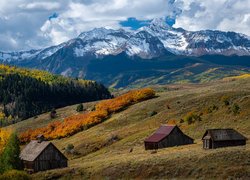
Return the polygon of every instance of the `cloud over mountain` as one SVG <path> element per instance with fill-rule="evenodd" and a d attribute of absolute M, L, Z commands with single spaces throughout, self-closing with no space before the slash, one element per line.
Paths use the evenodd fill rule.
<path fill-rule="evenodd" d="M 170 17 L 176 19 L 176 23 L 173 27 L 182 27 L 188 30 L 213 29 L 217 29 L 227 31 L 236 31 L 250 35 L 249 29 L 250 25 L 250 16 L 248 8 L 250 4 L 249 0 L 204 0 L 200 1 L 192 0 L 142 0 L 135 0 L 131 1 L 127 0 L 62 0 L 58 1 L 42 0 L 38 1 L 30 0 L 1 0 L 0 5 L 0 50 L 14 50 L 38 48 L 57 44 L 75 37 L 84 31 L 99 27 L 121 28 L 122 24 L 119 22 L 125 21 L 129 18 L 132 17 L 142 21 L 149 20 L 158 17 Z M 55 14 L 60 16 L 53 16 Z"/>

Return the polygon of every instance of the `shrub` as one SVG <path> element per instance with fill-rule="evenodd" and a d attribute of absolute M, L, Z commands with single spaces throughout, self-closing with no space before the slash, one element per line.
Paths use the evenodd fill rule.
<path fill-rule="evenodd" d="M 76 109 L 77 112 L 80 112 L 84 110 L 83 105 L 82 103 L 78 105 Z"/>
<path fill-rule="evenodd" d="M 212 110 L 218 110 L 219 109 L 218 106 L 214 105 L 210 108 L 212 108 Z"/>
<path fill-rule="evenodd" d="M 235 115 L 240 113 L 240 109 L 239 105 L 235 103 L 234 105 L 233 103 L 232 110 L 232 111 L 234 114 Z"/>
<path fill-rule="evenodd" d="M 208 113 L 206 114 L 211 113 L 214 111 L 217 111 L 219 109 L 218 106 L 214 105 L 211 106 L 205 109 L 205 113 Z"/>
<path fill-rule="evenodd" d="M 157 114 L 157 112 L 155 111 L 151 111 L 153 112 L 150 112 L 149 116 L 150 114 L 150 118 L 151 117 Z"/>
<path fill-rule="evenodd" d="M 51 119 L 52 119 L 56 118 L 57 114 L 56 110 L 54 109 L 52 109 L 50 113 L 50 115 Z"/>
<path fill-rule="evenodd" d="M 109 145 L 115 142 L 120 140 L 119 136 L 114 134 L 112 134 L 107 140 L 106 144 L 104 145 Z"/>
<path fill-rule="evenodd" d="M 4 173 L 5 174 L 0 175 L 0 180 L 30 180 L 31 178 L 28 174 L 23 171 L 13 170 L 11 170 Z"/>
<path fill-rule="evenodd" d="M 180 119 L 180 123 L 184 123 L 184 120 L 182 119 Z"/>
<path fill-rule="evenodd" d="M 230 100 L 229 96 L 224 95 L 224 96 L 221 97 L 221 100 L 224 104 L 226 106 L 230 105 L 230 103 L 229 98 Z"/>
<path fill-rule="evenodd" d="M 75 154 L 74 145 L 72 144 L 68 144 L 66 148 L 65 149 L 66 153 L 73 154 Z"/>
<path fill-rule="evenodd" d="M 68 144 L 66 148 L 66 150 L 70 151 L 74 149 L 74 145 L 72 144 Z"/>
<path fill-rule="evenodd" d="M 188 113 L 187 113 L 185 117 L 183 118 L 185 122 L 187 122 L 189 125 L 197 121 L 201 121 L 202 120 L 201 115 L 196 114 L 196 113 L 192 111 Z"/>

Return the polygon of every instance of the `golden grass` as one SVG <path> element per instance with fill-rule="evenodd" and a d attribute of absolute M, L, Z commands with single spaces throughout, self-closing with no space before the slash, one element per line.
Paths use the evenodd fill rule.
<path fill-rule="evenodd" d="M 214 150 L 202 150 L 201 138 L 205 130 L 209 128 L 233 128 L 250 138 L 250 79 L 238 79 L 235 81 L 221 81 L 216 83 L 199 85 L 191 85 L 160 86 L 155 88 L 160 90 L 157 98 L 136 104 L 119 113 L 113 115 L 106 121 L 85 131 L 78 133 L 73 136 L 53 141 L 61 150 L 69 144 L 73 144 L 79 155 L 73 156 L 69 156 L 69 168 L 61 169 L 38 173 L 33 175 L 34 179 L 47 179 L 51 178 L 74 179 L 128 179 L 132 178 L 143 179 L 149 178 L 154 179 L 169 179 L 173 178 L 178 179 L 190 178 L 213 179 L 220 179 L 235 178 L 250 179 L 250 147 L 249 143 L 244 147 L 223 148 Z M 170 121 L 175 120 L 182 130 L 188 135 L 195 139 L 196 144 L 192 145 L 176 147 L 158 150 L 156 154 L 151 154 L 151 151 L 145 151 L 143 145 L 144 139 L 157 129 L 161 124 L 165 124 Z M 180 123 L 180 119 L 184 117 L 189 111 L 204 112 L 212 105 L 218 106 L 218 110 L 202 115 L 202 121 L 189 125 L 185 123 Z M 26 123 L 22 123 L 12 126 L 20 129 L 25 129 L 25 125 L 30 126 L 37 125 L 31 119 Z M 241 110 L 239 114 L 235 115 L 228 109 L 235 103 L 239 104 Z M 65 114 L 75 113 L 75 105 L 62 110 L 58 110 L 62 115 L 65 110 Z M 220 99 L 225 95 L 229 96 L 230 105 L 226 107 Z M 112 136 L 117 136 L 120 140 L 108 143 Z M 153 116 L 149 115 L 155 110 L 157 114 Z M 131 147 L 133 150 L 130 154 Z"/>
<path fill-rule="evenodd" d="M 224 78 L 224 80 L 231 80 L 244 79 L 250 78 L 250 74 L 241 74 L 243 75 L 229 77 Z"/>

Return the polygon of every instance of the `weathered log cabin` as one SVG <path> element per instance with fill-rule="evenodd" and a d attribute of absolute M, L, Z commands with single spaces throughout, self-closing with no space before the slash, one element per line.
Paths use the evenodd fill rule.
<path fill-rule="evenodd" d="M 183 133 L 176 125 L 163 125 L 153 134 L 144 141 L 145 149 L 148 150 L 164 148 L 168 147 L 184 145 L 189 144 L 193 144 L 194 140 L 188 136 Z"/>
<path fill-rule="evenodd" d="M 60 152 L 54 144 L 48 141 L 45 141 L 43 136 L 39 136 L 37 140 L 32 140 L 21 152 L 20 157 L 24 166 L 25 170 L 31 173 L 41 171 L 52 169 L 67 167 L 68 163 L 67 164 L 68 159 Z"/>
<path fill-rule="evenodd" d="M 207 129 L 205 133 L 202 138 L 203 142 L 203 148 L 206 149 L 213 149 L 222 147 L 235 146 L 245 145 L 246 143 L 247 138 L 235 130 L 233 129 Z"/>

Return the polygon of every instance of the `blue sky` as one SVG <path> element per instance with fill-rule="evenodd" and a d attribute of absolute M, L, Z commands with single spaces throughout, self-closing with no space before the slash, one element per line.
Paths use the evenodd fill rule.
<path fill-rule="evenodd" d="M 138 29 L 144 26 L 146 26 L 153 20 L 137 20 L 137 19 L 133 17 L 129 17 L 128 19 L 124 21 L 120 21 L 120 24 L 122 27 L 126 27 L 131 29 L 134 30 Z M 168 25 L 173 26 L 175 23 L 175 18 L 166 17 L 165 20 L 165 21 Z"/>
<path fill-rule="evenodd" d="M 0 51 L 14 51 L 41 48 L 61 43 L 75 37 L 84 31 L 87 31 L 97 27 L 102 27 L 118 29 L 119 28 L 127 28 L 136 29 L 150 22 L 153 18 L 162 17 L 166 17 L 167 23 L 173 25 L 173 27 L 181 27 L 187 30 L 200 30 L 207 29 L 229 31 L 234 31 L 246 34 L 250 36 L 250 15 L 249 10 L 250 4 L 250 0 L 108 0 L 38 0 L 0 0 Z"/>

